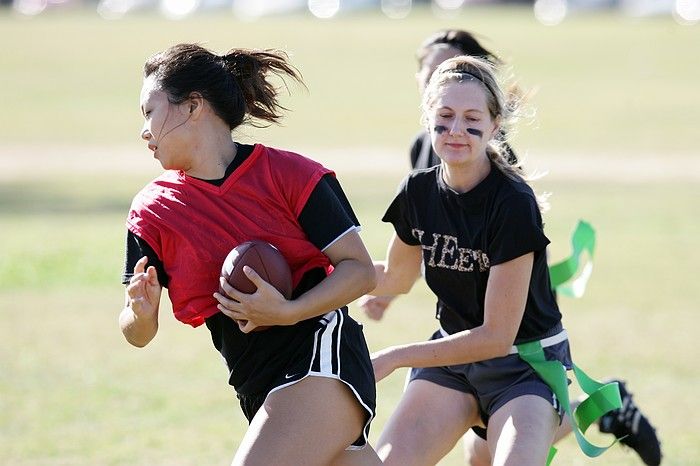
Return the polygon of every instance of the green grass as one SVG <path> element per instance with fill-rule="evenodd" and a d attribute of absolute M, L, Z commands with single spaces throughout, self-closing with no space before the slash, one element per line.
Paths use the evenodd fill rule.
<path fill-rule="evenodd" d="M 118 279 L 123 253 L 123 221 L 129 198 L 96 188 L 110 184 L 109 178 L 92 178 L 91 197 L 60 184 L 44 184 L 43 199 L 25 214 L 13 213 L 8 202 L 3 205 L 2 245 L 7 252 L 0 263 L 0 313 L 4 322 L 0 342 L 1 390 L 0 459 L 9 464 L 31 465 L 52 464 L 227 464 L 246 427 L 232 392 L 226 386 L 226 373 L 204 329 L 193 330 L 174 321 L 167 304 L 163 310 L 162 328 L 155 342 L 140 351 L 123 342 L 115 321 L 123 299 Z M 617 375 L 627 379 L 640 404 L 658 426 L 670 464 L 694 464 L 700 457 L 697 441 L 699 421 L 677 414 L 678 405 L 690 400 L 698 383 L 693 326 L 698 293 L 691 280 L 700 255 L 692 245 L 699 232 L 697 223 L 685 218 L 694 205 L 696 186 L 681 183 L 627 184 L 622 194 L 617 184 L 565 183 L 552 179 L 542 187 L 554 192 L 552 211 L 546 217 L 553 261 L 568 254 L 568 236 L 579 215 L 588 219 L 599 231 L 594 273 L 584 300 L 561 299 L 576 361 L 594 376 Z M 373 350 L 395 343 L 425 338 L 434 326 L 432 300 L 422 282 L 411 295 L 399 299 L 383 324 L 365 322 L 368 341 Z M 339 173 L 364 225 L 363 237 L 375 257 L 382 257 L 390 229 L 377 221 L 402 173 L 386 176 Z M 578 453 L 573 438 L 561 443 L 557 464 L 638 464 L 634 456 L 616 448 L 594 463 Z M 403 371 L 379 384 L 379 415 L 371 438 L 376 438 L 401 393 Z M 142 179 L 120 176 L 118 185 L 137 189 Z M 460 464 L 458 449 L 443 464 Z M 21 193 L 25 186 L 18 182 L 12 187 Z"/>
<path fill-rule="evenodd" d="M 609 15 L 576 16 L 557 27 L 542 27 L 523 9 L 471 9 L 449 23 L 419 12 L 400 22 L 369 14 L 325 22 L 296 17 L 241 24 L 230 17 L 205 16 L 172 23 L 150 16 L 108 23 L 87 12 L 22 20 L 0 13 L 0 37 L 8 46 L 0 57 L 3 80 L 0 96 L 6 110 L 0 117 L 0 319 L 0 465 L 173 465 L 228 464 L 246 427 L 206 329 L 193 330 L 176 322 L 165 304 L 158 337 L 141 351 L 125 344 L 115 321 L 124 299 L 119 280 L 123 259 L 124 220 L 132 195 L 159 170 L 143 147 L 138 148 L 140 67 L 145 56 L 176 41 L 200 40 L 217 49 L 235 46 L 287 48 L 306 77 L 309 93 L 293 88 L 294 95 L 286 101 L 293 109 L 284 126 L 266 132 L 244 129 L 242 137 L 305 150 L 336 170 L 362 222 L 364 239 L 373 256 L 382 258 L 391 229 L 378 221 L 407 165 L 405 150 L 418 125 L 413 52 L 422 38 L 436 28 L 459 24 L 481 32 L 522 77 L 523 84 L 541 87 L 533 102 L 539 110 L 538 127 L 523 127 L 516 140 L 521 150 L 587 161 L 587 171 L 605 174 L 621 159 L 636 168 L 637 153 L 654 154 L 670 167 L 689 161 L 693 156 L 700 95 L 695 90 L 699 63 L 690 58 L 700 39 L 696 28 L 678 26 L 668 19 L 637 20 Z M 667 465 L 700 465 L 700 423 L 691 411 L 700 381 L 697 369 L 698 288 L 695 283 L 698 253 L 697 176 L 636 178 L 620 171 L 620 180 L 589 175 L 567 178 L 555 171 L 536 185 L 553 193 L 551 210 L 545 217 L 552 261 L 569 254 L 568 237 L 578 218 L 588 219 L 598 232 L 594 272 L 583 300 L 560 300 L 576 361 L 596 378 L 614 374 L 627 380 L 638 401 L 660 431 Z M 364 322 L 372 351 L 394 343 L 425 339 L 434 327 L 433 300 L 421 282 L 411 294 L 398 300 L 382 323 Z M 584 458 L 570 437 L 561 443 L 555 465 L 638 465 L 635 455 L 616 447 L 597 460 Z M 401 395 L 404 372 L 394 374 L 378 386 L 379 414 L 371 432 L 374 441 Z M 458 447 L 440 464 L 463 465 Z"/>

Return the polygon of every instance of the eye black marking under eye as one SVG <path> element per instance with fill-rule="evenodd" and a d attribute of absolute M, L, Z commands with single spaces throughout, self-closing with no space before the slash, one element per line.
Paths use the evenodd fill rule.
<path fill-rule="evenodd" d="M 434 128 L 435 133 L 440 134 L 441 134 L 448 130 L 449 129 L 445 126 L 441 125 L 436 125 Z"/>
<path fill-rule="evenodd" d="M 480 138 L 483 137 L 483 131 L 473 128 L 467 128 L 467 132 L 470 134 L 480 137 Z"/>

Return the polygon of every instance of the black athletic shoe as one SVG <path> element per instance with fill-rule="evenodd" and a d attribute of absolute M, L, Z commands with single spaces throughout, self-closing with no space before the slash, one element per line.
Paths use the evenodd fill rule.
<path fill-rule="evenodd" d="M 600 431 L 604 433 L 611 433 L 617 438 L 621 438 L 620 443 L 626 445 L 635 451 L 647 466 L 656 466 L 660 465 L 662 455 L 659 441 L 655 430 L 633 401 L 632 394 L 628 392 L 625 385 L 622 381 L 613 379 L 606 382 L 618 382 L 621 396 L 622 404 L 621 408 L 610 412 L 601 417 L 598 422 Z"/>

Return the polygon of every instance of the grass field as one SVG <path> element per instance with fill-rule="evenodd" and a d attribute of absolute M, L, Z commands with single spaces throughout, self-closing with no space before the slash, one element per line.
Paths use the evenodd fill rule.
<path fill-rule="evenodd" d="M 328 22 L 293 16 L 243 24 L 220 14 L 173 23 L 151 16 L 107 22 L 92 14 L 49 15 L 28 20 L 0 13 L 0 41 L 7 46 L 0 55 L 2 113 L 0 117 L 0 459 L 0 465 L 227 465 L 246 427 L 206 329 L 193 330 L 176 322 L 165 305 L 158 338 L 141 351 L 125 344 L 115 321 L 124 297 L 119 281 L 123 258 L 124 220 L 132 195 L 159 170 L 137 138 L 140 121 L 137 102 L 142 62 L 147 55 L 177 41 L 200 41 L 220 50 L 233 46 L 286 48 L 305 76 L 309 92 L 294 86 L 285 102 L 292 110 L 282 127 L 242 131 L 236 136 L 303 151 L 336 169 L 363 224 L 363 237 L 374 256 L 381 257 L 391 230 L 378 220 L 407 167 L 406 147 L 418 127 L 413 51 L 422 38 L 438 27 L 459 26 L 476 30 L 511 64 L 525 86 L 540 89 L 531 102 L 538 112 L 534 125 L 522 127 L 515 142 L 531 167 L 551 170 L 536 188 L 552 192 L 552 209 L 545 217 L 553 261 L 569 254 L 568 236 L 578 218 L 588 219 L 599 231 L 594 272 L 583 300 L 560 300 L 576 361 L 596 378 L 614 374 L 627 380 L 640 406 L 650 415 L 662 439 L 666 465 L 700 465 L 700 422 L 692 410 L 700 380 L 697 342 L 699 291 L 696 281 L 700 169 L 695 143 L 700 105 L 700 63 L 691 57 L 700 44 L 700 28 L 676 26 L 670 19 L 629 19 L 610 14 L 574 17 L 555 28 L 539 25 L 525 9 L 472 9 L 447 22 L 419 10 L 402 22 L 373 15 L 358 15 Z M 382 323 L 365 322 L 370 349 L 427 337 L 434 327 L 432 301 L 422 282 L 411 294 L 399 300 Z M 554 465 L 638 465 L 635 455 L 617 447 L 596 460 L 582 456 L 571 437 L 562 442 Z M 378 386 L 379 413 L 371 433 L 374 441 L 400 395 L 404 373 L 397 373 Z M 463 465 L 457 448 L 440 464 Z"/>

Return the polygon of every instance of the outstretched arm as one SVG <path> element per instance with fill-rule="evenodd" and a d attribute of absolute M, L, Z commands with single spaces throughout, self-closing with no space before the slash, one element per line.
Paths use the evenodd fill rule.
<path fill-rule="evenodd" d="M 378 321 L 382 319 L 386 311 L 396 296 L 381 296 L 365 295 L 359 299 L 357 304 L 363 311 L 367 317 L 373 320 Z"/>
<path fill-rule="evenodd" d="M 412 287 L 415 282 L 420 276 L 421 252 L 421 247 L 405 244 L 395 233 L 390 242 L 387 254 L 387 259 L 384 261 L 375 261 L 374 265 L 377 278 L 377 285 L 369 294 L 376 296 L 387 296 L 407 293 Z"/>
<path fill-rule="evenodd" d="M 357 303 L 371 320 L 381 320 L 386 310 L 398 293 L 407 293 L 420 275 L 420 247 L 407 245 L 395 234 L 391 240 L 387 254 L 387 261 L 375 261 L 374 265 L 378 284 L 371 294 L 363 296 Z M 381 292 L 387 293 L 380 296 Z"/>
<path fill-rule="evenodd" d="M 486 293 L 484 323 L 480 326 L 470 330 L 465 330 L 440 339 L 391 347 L 387 348 L 372 355 L 374 370 L 378 382 L 399 367 L 433 367 L 469 363 L 507 355 L 514 341 L 523 316 L 528 293 L 534 255 L 529 253 L 510 261 L 491 267 Z"/>

